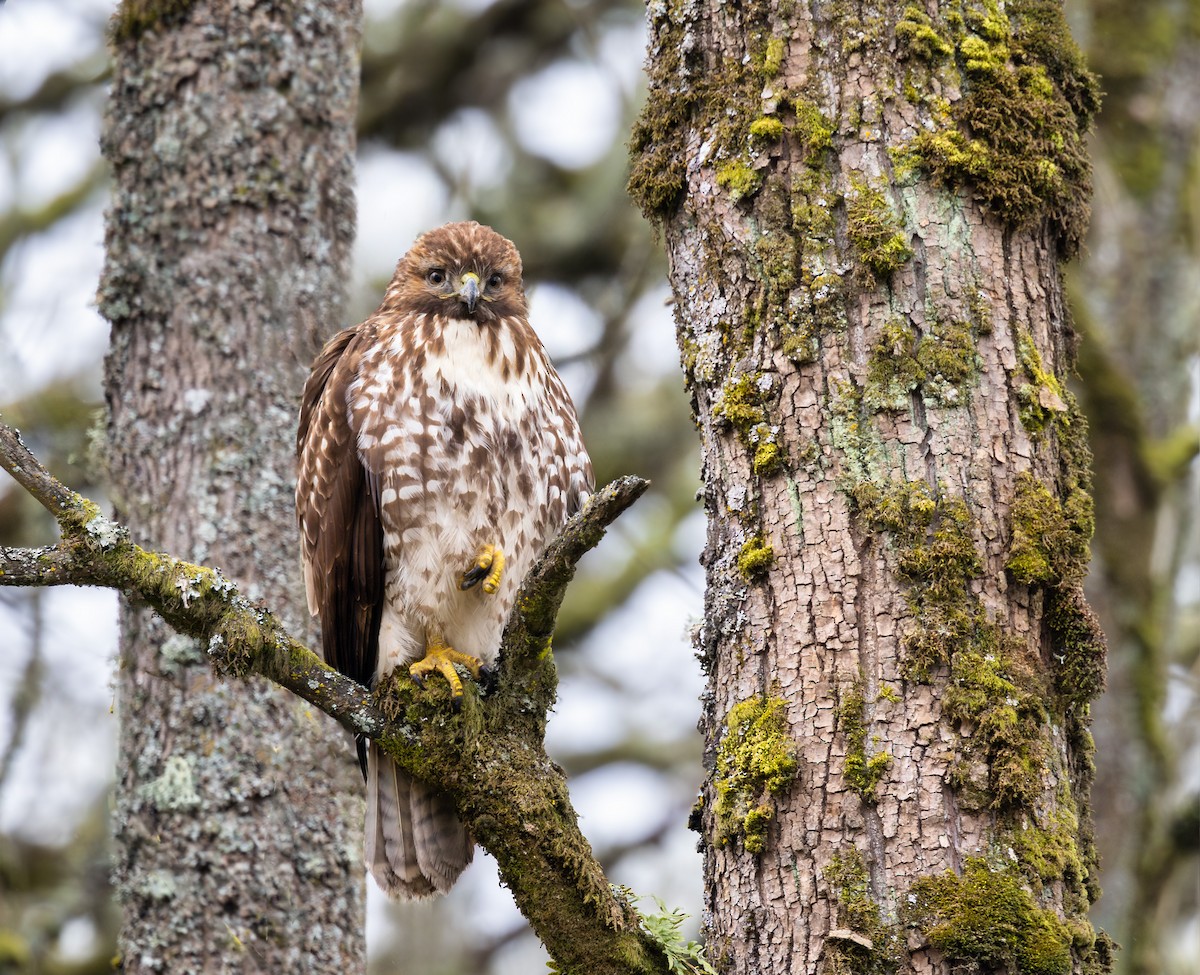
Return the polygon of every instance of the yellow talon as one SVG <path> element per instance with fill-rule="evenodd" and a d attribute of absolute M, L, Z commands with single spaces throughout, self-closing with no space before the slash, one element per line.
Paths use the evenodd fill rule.
<path fill-rule="evenodd" d="M 449 684 L 452 698 L 456 701 L 463 695 L 463 685 L 454 665 L 459 664 L 467 668 L 477 681 L 480 677 L 482 665 L 478 658 L 458 651 L 447 645 L 440 635 L 427 635 L 425 656 L 409 666 L 409 673 L 418 684 L 423 683 L 426 676 L 434 672 L 440 673 Z"/>
<path fill-rule="evenodd" d="M 504 554 L 498 546 L 484 545 L 480 549 L 473 565 L 463 573 L 460 579 L 460 589 L 465 590 L 469 589 L 481 581 L 483 591 L 488 594 L 495 594 L 499 588 L 505 563 Z"/>

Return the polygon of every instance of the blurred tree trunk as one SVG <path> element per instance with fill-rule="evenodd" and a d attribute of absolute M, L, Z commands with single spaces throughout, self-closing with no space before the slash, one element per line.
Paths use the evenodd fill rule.
<path fill-rule="evenodd" d="M 125 0 L 113 20 L 114 74 L 102 145 L 115 177 L 99 306 L 113 326 L 106 375 L 109 462 L 116 513 L 141 544 L 220 567 L 246 594 L 263 598 L 299 633 L 308 625 L 297 569 L 292 496 L 296 404 L 312 353 L 338 321 L 354 224 L 352 180 L 359 7 L 357 2 L 274 4 Z M 181 637 L 147 609 L 124 603 L 118 693 L 121 722 L 115 874 L 124 916 L 120 955 L 124 972 L 347 972 L 364 967 L 357 770 L 341 733 L 294 698 L 265 684 L 229 684 L 213 678 L 203 648 Z"/>
<path fill-rule="evenodd" d="M 723 973 L 1001 970 L 1061 974 L 1106 969 L 1112 944 L 1086 917 L 1098 892 L 1088 799 L 1093 767 L 1088 704 L 1104 684 L 1104 640 L 1081 591 L 1093 521 L 1086 425 L 1063 381 L 1073 366 L 1074 337 L 1064 302 L 1059 262 L 1075 250 L 1086 226 L 1090 175 L 1083 139 L 1099 96 L 1054 0 L 956 3 L 697 3 L 650 6 L 650 95 L 633 137 L 632 193 L 666 237 L 681 353 L 701 441 L 708 522 L 706 616 L 695 642 L 710 679 L 704 719 L 708 776 L 694 819 L 705 840 L 709 954 Z"/>
<path fill-rule="evenodd" d="M 1195 879 L 1200 840 L 1200 802 L 1184 771 L 1200 750 L 1195 693 L 1185 684 L 1200 662 L 1194 600 L 1177 583 L 1200 556 L 1194 510 L 1197 427 L 1189 413 L 1194 379 L 1182 366 L 1200 355 L 1200 280 L 1197 276 L 1197 162 L 1200 150 L 1200 20 L 1196 6 L 1157 1 L 1136 4 L 1091 0 L 1083 4 L 1090 60 L 1102 76 L 1106 95 L 1093 146 L 1097 167 L 1096 213 L 1082 259 L 1069 278 L 1073 307 L 1087 339 L 1081 354 L 1080 371 L 1097 462 L 1098 570 L 1089 581 L 1112 647 L 1112 691 L 1097 709 L 1096 740 L 1106 757 L 1097 774 L 1097 839 L 1104 858 L 1105 895 L 1098 912 L 1126 947 L 1120 970 L 1143 973 L 1193 970 L 1195 963 Z M 1168 683 L 1175 667 L 1176 705 L 1167 713 Z"/>

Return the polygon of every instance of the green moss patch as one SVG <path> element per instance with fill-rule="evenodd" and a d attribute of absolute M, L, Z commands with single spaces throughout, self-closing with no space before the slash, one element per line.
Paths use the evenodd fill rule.
<path fill-rule="evenodd" d="M 791 234 L 781 230 L 773 230 L 764 234 L 755 241 L 754 252 L 761 262 L 763 275 L 768 287 L 767 300 L 777 303 L 785 302 L 788 292 L 796 285 L 796 275 L 799 255 L 796 240 Z"/>
<path fill-rule="evenodd" d="M 1089 906 L 1089 868 L 1081 855 L 1079 839 L 1081 832 L 1076 806 L 1068 790 L 1063 789 L 1046 821 L 1039 826 L 1031 817 L 1021 817 L 1017 824 L 1004 835 L 1035 893 L 1041 893 L 1048 887 L 1061 883 L 1064 907 L 1068 913 L 1081 915 L 1081 924 Z"/>
<path fill-rule="evenodd" d="M 1062 502 L 1027 471 L 1018 476 L 1010 518 L 1010 553 L 1005 567 L 1017 582 L 1047 587 L 1045 621 L 1050 638 L 1055 689 L 1063 714 L 1084 715 L 1089 702 L 1101 693 L 1105 685 L 1107 644 L 1097 617 L 1088 604 L 1081 587 L 1090 557 L 1089 543 L 1094 527 L 1093 502 L 1086 488 L 1088 474 L 1068 463 L 1066 499 Z"/>
<path fill-rule="evenodd" d="M 857 485 L 852 499 L 857 511 L 875 528 L 891 532 L 897 544 L 897 568 L 902 580 L 908 585 L 908 601 L 925 632 L 915 634 L 907 641 L 910 656 L 908 674 L 920 679 L 939 663 L 947 661 L 959 638 L 977 625 L 979 611 L 968 584 L 982 569 L 972 534 L 973 522 L 964 500 L 945 496 L 934 499 L 926 482 L 892 482 L 883 489 L 871 483 Z M 956 632 L 944 632 L 948 626 Z"/>
<path fill-rule="evenodd" d="M 782 139 L 784 132 L 784 123 L 774 116 L 763 116 L 753 121 L 750 126 L 749 132 L 752 139 L 759 145 L 775 143 Z"/>
<path fill-rule="evenodd" d="M 763 84 L 779 74 L 786 51 L 785 39 L 769 34 L 761 19 L 761 11 L 748 10 L 750 17 L 760 16 L 758 25 L 746 24 L 747 58 L 731 58 L 716 66 L 703 63 L 691 38 L 696 11 L 680 5 L 661 5 L 651 10 L 650 45 L 655 55 L 650 62 L 649 90 L 643 108 L 633 127 L 629 144 L 632 165 L 626 189 L 650 221 L 662 221 L 677 209 L 686 185 L 687 145 L 698 128 L 703 130 L 704 142 L 711 147 L 710 164 L 715 166 L 717 181 L 735 201 L 749 200 L 762 186 L 762 174 L 751 165 L 751 152 L 784 137 L 784 120 L 760 116 Z"/>
<path fill-rule="evenodd" d="M 773 36 L 768 39 L 760 52 L 756 52 L 751 56 L 756 72 L 766 79 L 774 78 L 779 74 L 785 52 L 785 44 L 781 37 Z"/>
<path fill-rule="evenodd" d="M 761 535 L 755 535 L 744 543 L 739 551 L 737 559 L 737 567 L 740 575 L 748 582 L 756 581 L 765 576 L 768 569 L 774 561 L 775 556 L 772 546 L 764 541 Z"/>
<path fill-rule="evenodd" d="M 925 482 L 892 482 L 881 488 L 873 482 L 861 482 L 852 489 L 851 500 L 854 510 L 872 530 L 890 532 L 897 547 L 897 569 L 907 588 L 906 597 L 917 624 L 905 637 L 905 677 L 926 682 L 935 667 L 949 663 L 955 651 L 981 638 L 989 625 L 970 589 L 970 581 L 981 573 L 981 564 L 970 533 L 971 520 L 964 501 L 951 498 L 935 500 Z"/>
<path fill-rule="evenodd" d="M 629 146 L 632 164 L 626 190 L 648 220 L 664 219 L 674 211 L 683 195 L 686 175 L 685 144 L 686 134 L 694 113 L 702 101 L 703 94 L 698 82 L 691 78 L 684 56 L 682 26 L 671 22 L 668 12 L 652 21 L 650 27 L 655 56 L 652 60 L 649 90 L 642 111 L 633 125 Z"/>
<path fill-rule="evenodd" d="M 728 382 L 722 389 L 720 398 L 713 408 L 714 416 L 725 419 L 737 429 L 748 429 L 765 421 L 765 414 L 762 403 L 762 392 L 759 386 L 760 374 L 744 374 Z"/>
<path fill-rule="evenodd" d="M 803 155 L 803 165 L 792 169 L 790 183 L 764 187 L 756 215 L 765 240 L 772 241 L 769 252 L 762 254 L 763 244 L 755 245 L 763 264 L 765 282 L 758 317 L 761 323 L 777 331 L 783 352 L 796 364 L 812 363 L 818 359 L 820 336 L 845 327 L 845 289 L 840 276 L 829 269 L 837 264 L 834 211 L 837 200 L 832 174 L 825 165 L 834 129 L 815 103 L 802 96 L 792 102 L 796 116 L 789 129 L 793 145 L 798 145 Z"/>
<path fill-rule="evenodd" d="M 915 5 L 911 4 L 905 7 L 901 18 L 896 27 L 896 35 L 907 55 L 918 58 L 930 64 L 937 64 L 954 54 L 954 45 L 938 28 L 926 12 Z"/>
<path fill-rule="evenodd" d="M 984 7 L 945 25 L 953 37 L 957 71 L 961 71 L 962 98 L 951 106 L 951 125 L 922 133 L 906 148 L 918 164 L 947 185 L 968 187 L 978 200 L 1012 226 L 1024 226 L 1046 217 L 1068 253 L 1076 250 L 1086 227 L 1091 189 L 1090 165 L 1084 139 L 1099 103 L 1098 81 L 1087 69 L 1067 29 L 1060 5 L 1046 0 L 1014 0 L 1006 5 L 1007 17 L 994 0 L 985 0 Z M 933 65 L 941 61 L 947 40 L 936 23 L 916 7 L 907 8 L 896 32 L 910 53 Z"/>
<path fill-rule="evenodd" d="M 1072 969 L 1071 932 L 1053 911 L 1040 908 L 1023 885 L 1021 875 L 1011 870 L 991 870 L 985 861 L 975 858 L 966 860 L 961 878 L 952 873 L 918 879 L 911 887 L 905 921 L 917 927 L 931 945 L 950 959 L 988 967 L 1003 966 L 1022 975 L 1070 975 Z"/>
<path fill-rule="evenodd" d="M 1017 387 L 1017 397 L 1020 404 L 1019 416 L 1025 429 L 1035 436 L 1043 434 L 1053 425 L 1065 425 L 1070 423 L 1069 408 L 1065 391 L 1061 383 L 1053 373 L 1045 368 L 1042 358 L 1030 333 L 1023 328 L 1018 331 L 1017 344 L 1018 358 L 1027 381 Z"/>
<path fill-rule="evenodd" d="M 922 374 L 922 392 L 927 400 L 937 405 L 954 406 L 961 404 L 961 388 L 978 375 L 979 361 L 970 325 L 959 320 L 934 321 L 928 334 L 923 336 L 916 350 L 916 360 Z"/>
<path fill-rule="evenodd" d="M 790 739 L 785 713 L 785 703 L 781 698 L 762 696 L 735 704 L 725 719 L 726 730 L 718 749 L 715 777 L 716 792 L 717 842 L 723 845 L 740 836 L 747 852 L 760 853 L 765 847 L 767 825 L 774 814 L 774 798 L 788 789 L 797 775 L 798 767 L 794 742 Z"/>
<path fill-rule="evenodd" d="M 848 237 L 862 263 L 877 277 L 886 278 L 910 259 L 913 253 L 899 219 L 890 206 L 881 189 L 860 179 L 851 178 L 851 192 L 846 201 Z"/>
<path fill-rule="evenodd" d="M 877 798 L 875 793 L 876 787 L 885 774 L 892 761 L 891 756 L 885 751 L 867 754 L 868 736 L 865 720 L 865 702 L 860 678 L 844 696 L 838 711 L 840 729 L 847 739 L 846 755 L 843 775 L 847 783 L 865 802 L 874 804 Z"/>
<path fill-rule="evenodd" d="M 755 475 L 761 477 L 769 476 L 782 468 L 784 455 L 781 447 L 773 438 L 768 436 L 759 440 L 755 445 L 752 461 L 752 469 Z"/>
<path fill-rule="evenodd" d="M 649 91 L 641 112 L 633 126 L 629 144 L 631 167 L 626 190 L 650 221 L 664 220 L 679 206 L 686 182 L 686 144 L 692 128 L 702 121 L 717 121 L 712 135 L 717 158 L 724 160 L 723 185 L 746 197 L 758 188 L 745 159 L 750 119 L 748 106 L 755 104 L 761 83 L 747 66 L 731 61 L 715 71 L 695 64 L 686 41 L 688 26 L 683 20 L 683 12 L 664 7 L 650 20 L 651 43 L 656 55 L 650 63 Z"/>
<path fill-rule="evenodd" d="M 784 453 L 766 420 L 766 398 L 770 385 L 760 373 L 742 375 L 726 383 L 713 410 L 714 417 L 726 421 L 735 429 L 739 438 L 751 453 L 751 467 L 756 476 L 765 477 L 777 472 L 784 466 Z"/>
<path fill-rule="evenodd" d="M 883 487 L 862 481 L 851 492 L 852 507 L 870 528 L 889 533 L 895 543 L 897 568 L 916 624 L 905 634 L 903 671 L 908 680 L 929 681 L 935 668 L 946 666 L 950 670 L 943 701 L 946 717 L 972 732 L 955 767 L 955 783 L 972 807 L 1009 809 L 1030 807 L 1041 796 L 1043 766 L 1047 756 L 1045 699 L 1049 689 L 1041 684 L 1037 665 L 1026 643 L 1003 635 L 997 625 L 988 619 L 970 584 L 983 570 L 973 536 L 974 523 L 963 498 L 934 497 L 925 482 L 894 482 Z M 987 779 L 975 781 L 975 761 L 981 762 Z"/>
<path fill-rule="evenodd" d="M 1055 690 L 1066 707 L 1083 716 L 1089 702 L 1103 692 L 1106 683 L 1107 643 L 1098 619 L 1088 604 L 1080 585 L 1074 585 L 1053 590 L 1048 594 L 1046 620 L 1055 657 Z"/>
<path fill-rule="evenodd" d="M 836 929 L 847 929 L 864 941 L 830 937 L 825 943 L 825 965 L 822 971 L 829 975 L 879 975 L 896 970 L 904 950 L 904 937 L 898 924 L 885 920 L 884 912 L 871 893 L 868 871 L 862 853 L 852 846 L 847 852 L 835 854 L 821 873 L 830 886 L 836 905 Z"/>
<path fill-rule="evenodd" d="M 970 324 L 960 321 L 934 322 L 929 332 L 918 340 L 915 329 L 903 318 L 896 317 L 885 322 L 870 353 L 867 377 L 863 390 L 863 402 L 869 409 L 898 411 L 909 409 L 913 392 L 919 392 L 928 403 L 938 406 L 958 406 L 963 402 L 962 388 L 978 375 L 979 361 Z"/>
<path fill-rule="evenodd" d="M 1071 36 L 1061 0 L 1011 0 L 1006 6 L 1010 19 L 1014 45 L 1023 58 L 1040 63 L 1079 119 L 1089 120 L 1099 111 L 1101 100 L 1100 82 L 1096 75 L 1088 70 L 1082 51 Z"/>
<path fill-rule="evenodd" d="M 793 103 L 796 118 L 793 130 L 798 142 L 804 147 L 807 164 L 812 165 L 819 165 L 821 161 L 820 157 L 832 144 L 833 126 L 813 102 L 803 97 L 798 97 Z"/>
<path fill-rule="evenodd" d="M 952 771 L 952 780 L 977 806 L 1004 809 L 1031 809 L 1044 793 L 1044 774 L 1049 752 L 1045 729 L 1049 716 L 1044 705 L 1049 692 L 1040 679 L 1037 662 L 1031 659 L 1031 650 L 1025 642 L 1002 636 L 994 625 L 980 621 L 975 629 L 973 642 L 952 654 L 951 677 L 943 699 L 945 714 L 958 724 L 972 729 L 970 746 Z M 972 758 L 981 757 L 988 771 L 986 784 L 971 780 Z"/>
<path fill-rule="evenodd" d="M 1039 584 L 1056 586 L 1077 583 L 1084 577 L 1090 557 L 1089 542 L 1094 529 L 1093 503 L 1089 493 L 1078 488 L 1070 491 L 1064 504 L 1027 471 L 1018 475 L 1010 517 L 1011 532 L 1010 553 L 1005 565 L 1015 580 L 1028 585 Z"/>
<path fill-rule="evenodd" d="M 719 167 L 716 173 L 716 182 L 728 191 L 731 199 L 735 202 L 752 195 L 758 190 L 762 183 L 762 173 L 739 160 L 732 160 Z"/>

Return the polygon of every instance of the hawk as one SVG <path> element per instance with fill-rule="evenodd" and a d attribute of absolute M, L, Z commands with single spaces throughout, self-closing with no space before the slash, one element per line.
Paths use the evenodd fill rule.
<path fill-rule="evenodd" d="M 458 698 L 463 688 L 455 664 L 476 676 L 497 657 L 502 631 L 524 574 L 570 514 L 579 509 L 594 485 L 572 400 L 527 318 L 520 256 L 512 243 L 487 226 L 462 221 L 422 234 L 399 262 L 379 308 L 368 320 L 335 334 L 316 359 L 304 390 L 298 432 L 297 510 L 309 609 L 320 620 L 325 661 L 365 685 L 404 666 L 416 680 L 438 672 Z M 411 899 L 446 892 L 473 857 L 474 845 L 448 797 L 434 786 L 412 779 L 371 742 L 366 750 L 366 865 L 386 894 Z"/>

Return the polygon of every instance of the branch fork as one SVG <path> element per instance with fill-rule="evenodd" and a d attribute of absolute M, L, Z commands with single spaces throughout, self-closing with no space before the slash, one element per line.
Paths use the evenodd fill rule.
<path fill-rule="evenodd" d="M 594 973 L 666 973 L 669 964 L 661 947 L 639 924 L 639 916 L 626 899 L 616 896 L 579 829 L 563 775 L 543 750 L 546 715 L 555 698 L 557 678 L 549 648 L 557 611 L 580 558 L 600 541 L 607 527 L 645 491 L 648 481 L 626 475 L 599 490 L 563 528 L 525 578 L 501 643 L 498 689 L 484 698 L 469 690 L 460 714 L 451 713 L 443 694 L 420 689 L 404 677 L 387 682 L 374 693 L 326 665 L 266 608 L 253 605 L 217 570 L 137 547 L 124 527 L 102 515 L 97 505 L 57 481 L 25 446 L 16 430 L 0 421 L 0 466 L 55 517 L 63 537 L 57 545 L 38 548 L 0 548 L 0 585 L 30 586 L 71 584 L 109 587 L 148 604 L 179 632 L 200 640 L 215 671 L 236 677 L 265 676 L 336 719 L 352 733 L 375 739 L 406 771 L 437 782 L 455 798 L 467 829 L 497 858 L 502 878 L 561 970 Z"/>

